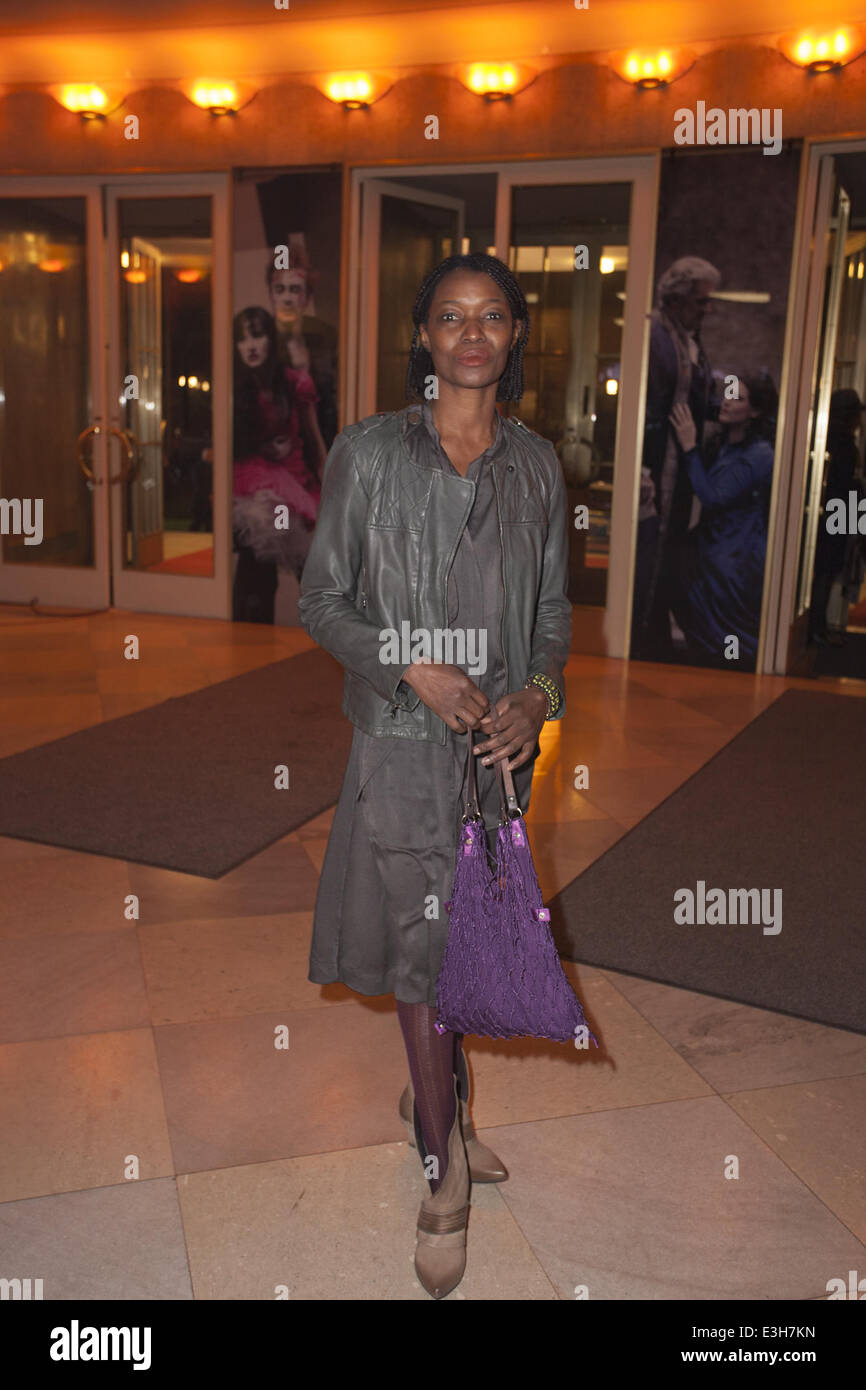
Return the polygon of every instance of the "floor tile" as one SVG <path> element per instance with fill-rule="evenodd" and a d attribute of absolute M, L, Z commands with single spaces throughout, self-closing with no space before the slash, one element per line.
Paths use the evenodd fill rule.
<path fill-rule="evenodd" d="M 141 1179 L 167 1176 L 173 1172 L 152 1031 L 145 1029 L 0 1045 L 0 1131 L 5 1136 L 0 1151 L 0 1202 L 124 1183 L 127 1167 L 136 1159 Z"/>
<path fill-rule="evenodd" d="M 829 1277 L 863 1265 L 863 1246 L 720 1098 L 711 1097 L 510 1126 L 495 1130 L 496 1150 L 511 1173 L 501 1195 L 562 1299 L 585 1289 L 590 1300 L 800 1300 L 822 1297 Z M 739 1178 L 724 1177 L 732 1155 L 739 1160 Z"/>
<path fill-rule="evenodd" d="M 42 1278 L 44 1300 L 86 1301 L 91 1300 L 192 1300 L 192 1292 L 184 1235 L 174 1178 L 164 1178 L 9 1202 L 0 1208 L 3 1231 L 3 1271 L 22 1271 L 17 1277 Z"/>

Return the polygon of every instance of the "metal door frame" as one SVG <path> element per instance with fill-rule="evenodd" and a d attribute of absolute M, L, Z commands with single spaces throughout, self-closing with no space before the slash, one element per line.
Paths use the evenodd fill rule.
<path fill-rule="evenodd" d="M 110 602 L 110 568 L 108 518 L 107 455 L 105 427 L 106 403 L 105 359 L 103 348 L 105 321 L 103 266 L 103 217 L 102 194 L 104 180 L 88 176 L 59 178 L 50 176 L 18 176 L 0 178 L 0 198 L 54 198 L 77 197 L 86 199 L 85 240 L 88 346 L 90 365 L 91 424 L 100 430 L 93 434 L 89 456 L 93 479 L 91 494 L 93 501 L 93 565 L 71 566 L 4 563 L 0 545 L 0 601 L 24 605 L 36 601 L 54 606 L 106 609 Z M 70 439 L 68 467 L 79 469 L 76 457 L 77 441 Z"/>
<path fill-rule="evenodd" d="M 830 208 L 826 194 L 822 195 L 822 160 L 844 154 L 866 153 L 866 139 L 809 139 L 804 142 L 789 295 L 780 397 L 779 426 L 764 588 L 762 639 L 759 649 L 758 672 L 783 675 L 788 673 L 790 639 L 797 617 L 797 586 L 814 398 L 824 294 L 826 239 L 829 230 Z"/>
<path fill-rule="evenodd" d="M 347 380 L 341 403 L 345 424 L 357 418 L 363 357 L 361 305 L 365 281 L 374 282 L 378 276 L 378 262 L 371 264 L 362 245 L 362 185 L 376 180 L 456 174 L 492 173 L 497 176 L 495 219 L 496 255 L 507 263 L 512 189 L 516 185 L 562 183 L 631 183 L 628 291 L 625 303 L 620 385 L 620 403 L 617 420 L 605 628 L 608 656 L 625 658 L 629 651 L 636 534 L 652 297 L 661 151 L 646 154 L 629 154 L 557 160 L 356 166 L 351 169 L 348 220 L 349 244 L 347 290 Z"/>
<path fill-rule="evenodd" d="M 153 574 L 123 567 L 124 541 L 120 534 L 121 496 L 119 487 L 112 491 L 113 587 L 115 606 L 127 609 L 188 616 L 226 619 L 231 617 L 232 370 L 231 265 L 232 241 L 232 171 L 201 174 L 133 175 L 104 179 L 106 210 L 105 290 L 108 318 L 107 381 L 118 383 L 118 390 L 108 393 L 108 425 L 120 429 L 119 390 L 122 380 L 119 283 L 115 270 L 119 257 L 117 203 L 123 198 L 212 197 L 212 343 L 211 396 L 213 455 L 213 575 L 189 576 L 166 573 Z M 120 444 L 115 434 L 112 454 L 119 459 Z"/>

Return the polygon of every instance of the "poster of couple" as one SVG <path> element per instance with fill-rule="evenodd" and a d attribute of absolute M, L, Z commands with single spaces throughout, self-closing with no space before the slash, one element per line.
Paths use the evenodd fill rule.
<path fill-rule="evenodd" d="M 758 653 L 782 357 L 797 186 L 797 152 L 787 147 L 770 161 L 750 150 L 665 155 L 662 172 L 654 305 L 651 322 L 632 613 L 631 656 L 638 659 L 754 671 Z"/>

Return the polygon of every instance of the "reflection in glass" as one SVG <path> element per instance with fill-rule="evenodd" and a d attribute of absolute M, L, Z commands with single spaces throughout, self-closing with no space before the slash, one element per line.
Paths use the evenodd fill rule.
<path fill-rule="evenodd" d="M 553 441 L 565 474 L 571 515 L 579 505 L 588 508 L 589 529 L 571 527 L 569 598 L 575 603 L 602 607 L 606 602 L 622 332 L 628 263 L 630 184 L 557 184 L 516 187 L 513 191 L 509 265 L 517 273 L 530 307 L 531 333 L 524 359 L 525 393 L 515 413 L 542 436 Z"/>
<path fill-rule="evenodd" d="M 86 248 L 86 204 L 84 198 L 9 198 L 0 199 L 0 498 L 30 503 L 32 521 L 39 519 L 35 501 L 41 500 L 41 542 L 27 545 L 23 532 L 1 536 L 3 562 L 89 567 L 94 563 L 93 493 L 77 460 L 77 438 L 91 423 Z"/>
<path fill-rule="evenodd" d="M 117 387 L 123 437 L 112 452 L 123 479 L 124 565 L 142 571 L 198 576 L 213 575 L 212 452 L 211 382 L 212 378 L 212 256 L 211 199 L 206 197 L 125 199 L 119 202 L 120 293 L 124 371 Z"/>
<path fill-rule="evenodd" d="M 457 250 L 458 215 L 456 209 L 384 195 L 381 200 L 381 236 L 378 340 L 377 411 L 398 410 L 406 406 L 406 370 L 413 334 L 412 309 L 420 284 L 432 268 Z"/>

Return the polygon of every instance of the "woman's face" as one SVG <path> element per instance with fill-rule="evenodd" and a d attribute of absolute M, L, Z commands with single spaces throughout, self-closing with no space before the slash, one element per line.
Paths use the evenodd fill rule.
<path fill-rule="evenodd" d="M 510 349 L 517 340 L 522 326 L 519 320 L 512 320 L 511 311 L 503 290 L 485 272 L 457 269 L 444 276 L 437 286 L 430 307 L 428 322 L 419 329 L 421 341 L 431 354 L 436 375 L 451 385 L 466 388 L 479 388 L 498 381 L 505 369 Z"/>
<path fill-rule="evenodd" d="M 267 335 L 257 335 L 252 332 L 249 323 L 245 323 L 242 337 L 237 342 L 236 346 L 241 360 L 247 367 L 254 368 L 260 366 L 267 360 L 269 349 L 269 343 Z"/>
<path fill-rule="evenodd" d="M 277 271 L 271 283 L 270 290 L 272 304 L 276 318 L 290 316 L 303 312 L 307 299 L 306 275 L 301 269 Z"/>
<path fill-rule="evenodd" d="M 723 398 L 719 412 L 719 420 L 721 424 L 730 426 L 744 424 L 758 415 L 758 411 L 752 408 L 749 397 L 748 389 L 742 378 L 737 378 L 738 397 L 734 399 Z"/>

